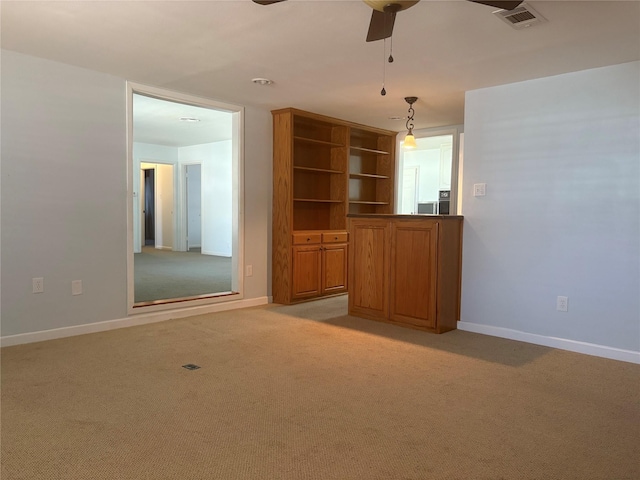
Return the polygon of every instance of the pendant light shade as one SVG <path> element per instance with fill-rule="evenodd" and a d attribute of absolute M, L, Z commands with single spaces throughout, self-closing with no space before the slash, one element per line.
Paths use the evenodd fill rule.
<path fill-rule="evenodd" d="M 408 149 L 415 149 L 417 146 L 413 133 L 414 123 L 413 125 L 414 113 L 413 104 L 419 99 L 416 97 L 405 97 L 405 101 L 409 104 L 408 117 L 406 124 L 406 127 L 408 131 L 403 143 L 403 148 Z"/>
<path fill-rule="evenodd" d="M 415 149 L 417 146 L 414 135 L 411 133 L 407 133 L 403 143 L 403 147 L 406 149 Z"/>

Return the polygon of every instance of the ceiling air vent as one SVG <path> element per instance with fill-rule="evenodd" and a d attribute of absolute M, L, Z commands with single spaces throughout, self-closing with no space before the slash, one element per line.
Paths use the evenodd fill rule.
<path fill-rule="evenodd" d="M 520 6 L 512 10 L 498 10 L 493 12 L 496 16 L 511 26 L 515 29 L 521 29 L 530 27 L 537 24 L 546 22 L 546 19 L 543 17 L 530 6 L 523 2 Z"/>

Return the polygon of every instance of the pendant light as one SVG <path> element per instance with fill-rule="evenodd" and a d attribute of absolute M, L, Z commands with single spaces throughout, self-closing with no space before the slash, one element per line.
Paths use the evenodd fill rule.
<path fill-rule="evenodd" d="M 406 127 L 408 131 L 403 143 L 403 147 L 406 149 L 415 149 L 417 146 L 413 132 L 414 125 L 413 123 L 414 117 L 414 113 L 413 104 L 419 99 L 416 97 L 405 97 L 405 101 L 410 105 L 408 111 L 409 115 L 406 123 Z"/>

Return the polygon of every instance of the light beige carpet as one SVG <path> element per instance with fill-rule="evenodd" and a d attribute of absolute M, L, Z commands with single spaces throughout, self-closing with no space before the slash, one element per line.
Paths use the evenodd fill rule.
<path fill-rule="evenodd" d="M 346 296 L 294 306 L 271 306 L 210 315 L 2 349 L 2 480 L 27 479 L 182 479 L 382 479 L 563 479 L 634 480 L 640 478 L 640 366 L 459 331 L 436 335 L 346 316 Z M 188 372 L 182 365 L 194 363 L 202 368 Z"/>

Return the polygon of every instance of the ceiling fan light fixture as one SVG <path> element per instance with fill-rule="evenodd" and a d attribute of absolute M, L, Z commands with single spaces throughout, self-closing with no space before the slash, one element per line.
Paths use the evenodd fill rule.
<path fill-rule="evenodd" d="M 409 104 L 408 117 L 406 123 L 406 127 L 408 131 L 403 142 L 403 148 L 408 149 L 415 149 L 417 146 L 413 132 L 414 125 L 413 122 L 414 117 L 414 113 L 413 104 L 419 99 L 416 97 L 405 97 L 405 101 Z"/>
<path fill-rule="evenodd" d="M 404 10 L 416 4 L 420 0 L 362 0 L 373 9 L 381 12 L 390 11 L 396 12 L 399 11 Z"/>

